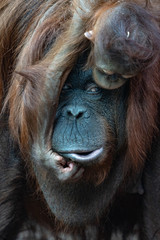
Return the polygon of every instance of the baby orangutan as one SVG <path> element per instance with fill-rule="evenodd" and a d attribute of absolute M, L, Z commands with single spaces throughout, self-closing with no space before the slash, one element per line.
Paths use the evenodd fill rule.
<path fill-rule="evenodd" d="M 151 14 L 145 9 L 135 3 L 124 2 L 120 4 L 118 3 L 110 5 L 108 3 L 104 3 L 97 11 L 92 21 L 92 30 L 84 33 L 86 37 L 93 42 L 93 50 L 90 52 L 93 60 L 93 73 L 95 81 L 103 88 L 114 89 L 119 87 L 124 84 L 127 80 L 144 71 L 145 69 L 156 61 L 155 57 L 158 46 L 159 37 L 156 35 L 157 31 L 157 26 Z"/>

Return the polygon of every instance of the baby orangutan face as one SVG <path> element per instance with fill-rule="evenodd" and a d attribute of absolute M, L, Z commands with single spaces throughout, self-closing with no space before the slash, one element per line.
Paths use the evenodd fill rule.
<path fill-rule="evenodd" d="M 96 12 L 92 30 L 85 33 L 85 35 L 88 39 L 92 41 L 93 45 L 92 53 L 93 63 L 93 75 L 95 82 L 103 88 L 109 89 L 113 89 L 121 87 L 127 80 L 137 75 L 146 65 L 151 59 L 148 53 L 148 48 L 152 48 L 152 42 L 150 39 L 150 31 L 147 26 L 147 19 L 149 22 L 149 14 L 143 9 L 139 6 L 134 3 L 123 3 L 109 6 L 105 4 Z"/>
<path fill-rule="evenodd" d="M 93 71 L 93 75 L 95 82 L 99 84 L 102 88 L 113 89 L 121 87 L 127 80 L 128 79 L 132 77 L 136 74 L 133 70 L 132 74 L 129 70 L 128 73 L 125 68 L 125 60 L 120 56 L 115 59 L 116 58 L 111 57 L 109 52 L 103 55 L 100 54 L 98 46 L 95 43 L 95 58 Z"/>

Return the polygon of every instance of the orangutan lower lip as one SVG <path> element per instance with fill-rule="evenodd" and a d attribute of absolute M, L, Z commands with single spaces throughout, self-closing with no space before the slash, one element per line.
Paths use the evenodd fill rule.
<path fill-rule="evenodd" d="M 94 161 L 98 159 L 102 153 L 103 151 L 103 147 L 100 148 L 92 151 L 85 152 L 87 151 L 74 152 L 64 153 L 62 153 L 62 156 L 76 162 L 83 163 L 89 163 Z"/>

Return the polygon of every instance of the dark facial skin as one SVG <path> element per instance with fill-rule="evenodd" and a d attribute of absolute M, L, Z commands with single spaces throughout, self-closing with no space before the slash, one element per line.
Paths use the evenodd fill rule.
<path fill-rule="evenodd" d="M 157 30 L 156 25 L 153 19 L 149 13 L 145 9 L 138 5 L 134 3 L 124 3 L 126 2 L 120 4 L 111 6 L 105 11 L 103 11 L 103 5 L 101 10 L 99 10 L 100 14 L 96 22 L 91 31 L 85 33 L 85 36 L 93 42 L 93 61 L 94 59 L 93 73 L 95 81 L 100 87 L 108 89 L 114 89 L 118 88 L 124 84 L 127 80 L 134 77 L 143 72 L 149 62 L 150 63 L 152 60 L 152 49 L 157 49 L 156 36 L 154 40 L 154 36 Z"/>
<path fill-rule="evenodd" d="M 91 70 L 82 71 L 78 65 L 71 73 L 62 90 L 55 120 L 52 141 L 53 151 L 61 155 L 55 160 L 53 152 L 47 159 L 43 159 L 43 155 L 39 155 L 39 161 L 34 160 L 34 169 L 38 182 L 51 211 L 58 219 L 70 225 L 84 225 L 85 223 L 95 221 L 103 215 L 116 191 L 123 180 L 123 173 L 124 161 L 119 152 L 124 143 L 124 128 L 116 126 L 125 126 L 125 117 L 126 107 L 125 102 L 127 85 L 117 90 L 105 90 L 98 87 L 93 81 Z M 106 173 L 102 182 L 97 185 L 94 181 L 94 177 L 104 171 L 106 167 Z M 90 176 L 89 180 L 85 181 L 89 174 Z"/>
<path fill-rule="evenodd" d="M 128 9 L 123 8 L 118 6 L 110 13 L 106 12 L 102 14 L 95 27 L 94 50 L 94 78 L 98 85 L 105 88 L 109 89 L 113 89 L 118 88 L 124 84 L 128 79 L 136 75 L 137 73 L 136 66 L 135 68 L 133 59 L 126 54 L 127 44 L 127 40 L 132 37 L 129 29 L 124 33 L 121 32 L 120 26 L 124 24 L 124 20 L 121 17 L 121 12 L 126 15 L 126 19 L 128 14 Z M 121 39 L 119 38 L 123 38 L 123 42 L 121 43 Z M 119 15 L 120 16 L 115 18 L 115 15 Z M 136 22 L 136 18 L 132 20 Z M 112 42 L 112 39 L 115 39 L 115 41 Z M 117 29 L 115 29 L 115 24 L 116 26 Z M 132 52 L 132 47 L 131 50 Z"/>
<path fill-rule="evenodd" d="M 109 133 L 107 134 L 107 126 L 109 123 L 113 130 L 114 122 L 112 118 L 114 107 L 112 109 L 110 104 L 112 103 L 113 94 L 111 92 L 103 90 L 94 83 L 92 79 L 92 75 L 91 71 L 85 72 L 87 73 L 82 73 L 80 78 L 78 79 L 71 75 L 71 76 L 65 84 L 62 90 L 60 101 L 57 113 L 53 137 L 53 145 L 55 150 L 63 155 L 70 157 L 81 163 L 86 164 L 91 164 L 95 161 L 101 161 L 101 157 L 103 160 L 103 154 L 107 155 L 107 151 L 106 147 L 109 143 Z M 89 158 L 90 153 L 96 154 L 95 151 L 98 151 L 97 156 L 93 156 L 93 160 Z M 105 106 L 109 105 L 111 111 L 107 112 Z M 105 118 L 106 113 L 107 115 L 107 121 Z M 73 157 L 69 155 L 73 153 Z M 107 95 L 107 98 L 104 96 Z"/>
<path fill-rule="evenodd" d="M 93 74 L 95 82 L 101 87 L 103 87 L 107 89 L 115 89 L 120 87 L 130 78 L 134 76 L 134 74 L 132 75 L 122 75 L 119 70 L 123 67 L 119 64 L 120 66 L 113 69 L 112 65 L 113 66 L 116 66 L 116 63 L 112 60 L 109 61 L 109 56 L 107 60 L 107 62 L 101 55 L 97 53 L 96 55 L 96 59 L 100 61 L 96 61 L 96 67 L 94 67 Z M 107 63 L 108 61 L 108 65 Z"/>

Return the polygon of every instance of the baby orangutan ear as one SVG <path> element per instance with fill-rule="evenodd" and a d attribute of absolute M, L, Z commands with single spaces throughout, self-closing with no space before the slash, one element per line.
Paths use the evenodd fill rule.
<path fill-rule="evenodd" d="M 93 42 L 94 42 L 94 34 L 93 30 L 91 30 L 84 33 L 84 34 L 86 38 Z"/>

